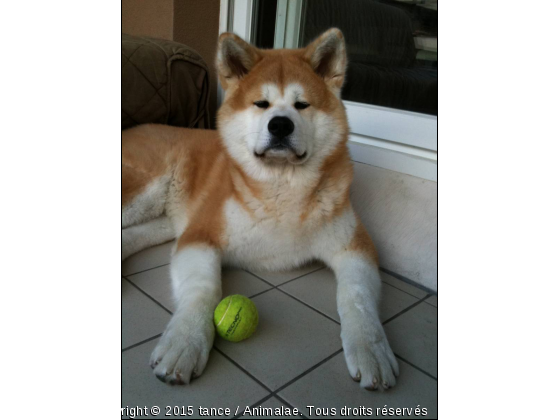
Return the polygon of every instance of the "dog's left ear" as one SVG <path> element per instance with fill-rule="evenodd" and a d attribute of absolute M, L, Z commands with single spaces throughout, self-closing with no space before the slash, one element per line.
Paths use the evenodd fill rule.
<path fill-rule="evenodd" d="M 222 33 L 219 38 L 217 52 L 217 57 L 216 64 L 221 83 L 224 90 L 236 83 L 248 73 L 251 69 L 261 58 L 261 56 L 257 48 L 253 47 L 238 36 L 232 33 Z"/>
<path fill-rule="evenodd" d="M 337 28 L 331 28 L 321 35 L 305 48 L 304 53 L 305 58 L 309 61 L 315 72 L 324 79 L 329 88 L 340 98 L 340 91 L 343 85 L 347 62 L 345 43 L 343 33 Z"/>

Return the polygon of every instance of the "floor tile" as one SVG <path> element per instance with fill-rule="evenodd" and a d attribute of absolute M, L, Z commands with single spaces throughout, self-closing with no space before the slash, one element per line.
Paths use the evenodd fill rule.
<path fill-rule="evenodd" d="M 427 303 L 433 306 L 437 307 L 437 295 L 433 295 L 424 301 Z"/>
<path fill-rule="evenodd" d="M 325 268 L 288 283 L 280 287 L 280 289 L 299 299 L 332 318 L 340 322 L 336 302 L 336 282 L 334 274 L 330 269 Z M 418 301 L 418 299 L 393 287 L 382 283 L 382 297 L 381 301 L 380 314 L 382 322 L 388 319 L 412 304 Z"/>
<path fill-rule="evenodd" d="M 122 311 L 121 315 L 122 335 L 122 348 L 128 347 L 148 338 L 152 337 L 163 332 L 171 316 L 171 315 L 143 294 L 128 282 L 123 279 L 121 288 L 122 292 Z"/>
<path fill-rule="evenodd" d="M 322 262 L 316 261 L 301 267 L 297 269 L 292 270 L 283 272 L 277 272 L 257 271 L 253 272 L 256 276 L 276 286 L 285 282 L 291 280 L 309 273 L 319 269 L 326 266 Z"/>
<path fill-rule="evenodd" d="M 340 333 L 340 326 L 288 296 L 277 290 L 272 290 L 256 297 L 253 300 L 259 311 L 259 325 L 254 336 L 247 340 L 239 343 L 232 343 L 217 337 L 216 346 L 271 389 L 276 389 L 341 348 Z"/>
<path fill-rule="evenodd" d="M 158 417 L 136 417 L 140 418 L 176 418 L 165 416 L 165 406 L 193 406 L 194 414 L 191 418 L 218 418 L 213 416 L 205 417 L 198 415 L 198 407 L 215 408 L 224 408 L 229 407 L 232 411 L 232 418 L 237 407 L 243 408 L 248 405 L 250 406 L 266 396 L 268 392 L 224 357 L 214 350 L 210 353 L 210 358 L 203 374 L 189 385 L 181 386 L 170 386 L 159 381 L 153 374 L 148 364 L 150 355 L 158 340 L 154 340 L 124 352 L 122 356 L 122 407 L 145 407 L 158 406 L 161 410 Z"/>
<path fill-rule="evenodd" d="M 426 371 L 437 378 L 437 308 L 423 302 L 385 325 L 385 330 L 394 352 L 411 363 Z"/>
<path fill-rule="evenodd" d="M 129 280 L 164 306 L 170 311 L 174 312 L 174 307 L 172 295 L 171 281 L 169 275 L 170 265 L 165 265 L 165 266 L 145 271 L 141 273 L 127 276 Z"/>
<path fill-rule="evenodd" d="M 123 260 L 121 271 L 123 276 L 134 274 L 146 270 L 167 264 L 170 262 L 172 248 L 175 241 L 172 241 L 167 243 L 149 248 L 131 256 L 124 261 Z"/>
<path fill-rule="evenodd" d="M 418 298 L 424 298 L 428 293 L 423 290 L 416 287 L 403 281 L 398 279 L 391 275 L 383 272 L 380 272 L 382 280 L 383 281 L 397 288 Z"/>
<path fill-rule="evenodd" d="M 279 419 L 300 419 L 303 417 L 296 415 L 287 415 L 287 412 L 291 414 L 293 409 L 283 404 L 275 397 L 270 398 L 255 408 L 259 410 L 255 412 L 254 411 L 255 415 L 251 415 L 247 414 L 239 418 L 245 419 L 270 418 Z M 284 411 L 281 411 L 283 407 Z M 268 410 L 272 408 L 272 411 Z M 283 413 L 286 415 L 281 415 Z"/>
<path fill-rule="evenodd" d="M 414 297 L 388 285 L 384 284 L 382 286 L 382 293 L 380 307 L 381 322 L 384 322 L 419 300 Z"/>
<path fill-rule="evenodd" d="M 173 312 L 175 308 L 172 294 L 171 281 L 169 275 L 170 266 L 168 265 L 139 273 L 135 275 L 127 276 L 128 279 L 163 305 L 169 310 Z M 271 286 L 247 272 L 239 269 L 227 268 L 222 269 L 222 292 L 223 296 L 228 296 L 232 294 L 241 294 L 249 297 L 260 292 L 270 289 Z"/>
<path fill-rule="evenodd" d="M 303 410 L 303 414 L 310 418 L 319 418 L 323 417 L 334 418 L 346 417 L 361 418 L 383 418 L 383 415 L 376 415 L 376 409 L 389 408 L 412 408 L 412 412 L 418 407 L 427 409 L 427 416 L 386 416 L 390 418 L 437 418 L 437 381 L 422 373 L 405 362 L 399 361 L 400 373 L 396 387 L 385 392 L 364 390 L 350 378 L 343 353 L 336 356 L 283 390 L 279 392 L 280 396 L 293 406 Z M 342 416 L 340 410 L 344 407 L 358 409 L 362 407 L 373 409 L 373 415 Z M 309 414 L 307 406 L 311 406 L 336 410 L 336 416 L 319 416 L 315 414 Z"/>

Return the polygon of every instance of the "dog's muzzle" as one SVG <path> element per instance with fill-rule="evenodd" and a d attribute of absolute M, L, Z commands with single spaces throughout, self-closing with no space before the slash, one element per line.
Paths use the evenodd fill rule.
<path fill-rule="evenodd" d="M 293 154 L 299 161 L 305 158 L 308 153 L 304 150 L 298 150 L 298 147 L 294 144 L 292 136 L 295 127 L 292 121 L 288 117 L 275 117 L 270 120 L 267 127 L 270 134 L 267 144 L 260 150 L 255 150 L 255 156 L 261 158 L 265 157 L 280 160 L 287 159 Z"/>

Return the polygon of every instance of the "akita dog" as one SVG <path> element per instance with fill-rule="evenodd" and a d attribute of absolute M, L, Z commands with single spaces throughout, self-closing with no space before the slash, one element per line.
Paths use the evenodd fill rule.
<path fill-rule="evenodd" d="M 322 260 L 334 271 L 337 281 L 337 306 L 341 321 L 341 339 L 350 376 L 368 390 L 395 386 L 398 366 L 377 313 L 381 286 L 376 249 L 351 206 L 349 194 L 353 173 L 347 145 L 349 130 L 344 107 L 340 97 L 347 61 L 343 35 L 339 29 L 330 29 L 305 48 L 293 50 L 261 50 L 250 45 L 234 34 L 224 33 L 219 37 L 217 67 L 225 98 L 218 114 L 218 131 L 189 129 L 158 125 L 138 126 L 122 133 L 122 244 L 123 258 L 150 246 L 176 239 L 170 270 L 176 310 L 151 357 L 150 363 L 158 379 L 171 384 L 186 383 L 203 372 L 214 340 L 213 312 L 221 298 L 221 265 L 226 264 L 253 270 L 287 270 L 315 259 Z"/>

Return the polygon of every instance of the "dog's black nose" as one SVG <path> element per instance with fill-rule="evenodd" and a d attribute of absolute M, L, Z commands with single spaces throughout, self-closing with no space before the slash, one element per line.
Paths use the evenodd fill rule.
<path fill-rule="evenodd" d="M 294 130 L 294 124 L 289 118 L 285 117 L 275 117 L 270 120 L 268 125 L 268 129 L 271 134 L 279 138 L 283 138 L 291 134 Z"/>

